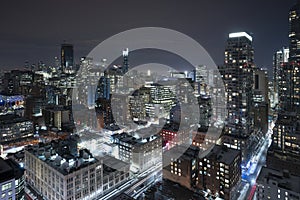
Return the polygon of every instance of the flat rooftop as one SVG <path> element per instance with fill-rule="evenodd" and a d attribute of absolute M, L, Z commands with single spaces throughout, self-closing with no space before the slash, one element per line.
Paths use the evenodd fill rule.
<path fill-rule="evenodd" d="M 266 168 L 268 167 L 263 167 L 261 170 L 261 171 L 257 180 L 259 182 L 265 182 L 267 183 L 272 180 L 278 183 L 278 187 L 281 188 L 298 193 L 300 193 L 300 177 L 298 176 L 292 175 L 287 172 L 278 171 L 274 169 Z"/>
<path fill-rule="evenodd" d="M 110 174 L 111 172 L 118 171 L 123 171 L 124 169 L 124 168 L 128 167 L 129 170 L 130 164 L 107 155 L 104 156 L 98 159 L 104 160 L 103 161 L 103 170 L 104 168 L 103 174 L 106 175 Z"/>
<path fill-rule="evenodd" d="M 82 149 L 77 153 L 77 142 L 75 145 L 76 139 L 74 138 L 71 139 L 63 140 L 56 142 L 46 143 L 42 143 L 38 145 L 28 146 L 24 149 L 53 168 L 62 174 L 65 175 L 69 174 L 86 167 L 99 161 L 98 159 L 94 158 L 92 154 L 86 149 Z"/>
<path fill-rule="evenodd" d="M 217 161 L 221 163 L 225 163 L 227 165 L 231 164 L 234 160 L 236 157 L 240 155 L 240 151 L 238 150 L 232 149 L 225 146 L 215 145 L 211 150 L 205 157 L 209 159 L 215 157 Z"/>

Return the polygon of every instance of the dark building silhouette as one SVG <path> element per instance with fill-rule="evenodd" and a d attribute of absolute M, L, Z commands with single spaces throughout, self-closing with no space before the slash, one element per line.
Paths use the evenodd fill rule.
<path fill-rule="evenodd" d="M 73 49 L 73 45 L 71 44 L 62 44 L 61 47 L 61 63 L 62 71 L 65 72 L 69 72 L 73 70 L 74 60 Z"/>
<path fill-rule="evenodd" d="M 18 200 L 25 199 L 25 184 L 24 169 L 20 167 L 20 165 L 14 161 L 10 159 L 5 160 L 0 157 L 0 194 L 1 194 L 0 198 L 3 199 L 13 199 Z"/>

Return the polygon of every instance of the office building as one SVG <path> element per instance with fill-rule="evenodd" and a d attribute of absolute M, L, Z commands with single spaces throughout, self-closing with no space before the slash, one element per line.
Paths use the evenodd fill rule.
<path fill-rule="evenodd" d="M 146 106 L 150 101 L 150 88 L 142 87 L 139 89 L 134 91 L 129 97 L 129 111 L 131 120 L 138 122 L 147 121 L 148 121 L 149 117 L 149 116 L 147 113 Z"/>
<path fill-rule="evenodd" d="M 150 131 L 144 131 L 150 134 L 150 135 L 143 138 L 141 137 L 139 138 L 128 134 L 128 133 L 124 132 L 120 134 L 116 134 L 112 135 L 113 142 L 118 145 L 119 153 L 119 159 L 125 162 L 130 163 L 131 171 L 137 171 L 141 172 L 158 163 L 162 161 L 162 151 L 161 147 L 162 143 L 162 137 L 155 135 L 151 135 Z"/>
<path fill-rule="evenodd" d="M 31 137 L 33 137 L 33 122 L 25 118 L 11 114 L 6 114 L 8 115 L 0 115 L 0 138 L 1 144 L 7 144 L 20 141 L 23 141 Z"/>
<path fill-rule="evenodd" d="M 285 84 L 286 84 L 285 80 L 283 79 L 284 75 L 284 70 L 288 64 L 289 56 L 289 48 L 285 47 L 283 47 L 276 52 L 273 57 L 273 76 L 274 96 L 274 105 L 278 104 L 280 101 L 280 97 L 281 99 L 281 103 L 283 99 L 284 100 L 285 95 L 283 95 L 285 92 L 284 88 L 286 88 Z"/>
<path fill-rule="evenodd" d="M 96 108 L 95 106 L 97 120 L 97 124 L 98 128 L 102 129 L 103 128 L 108 128 L 108 130 L 110 126 L 114 125 L 115 122 L 113 114 L 112 109 L 111 99 L 102 98 L 98 98 L 96 102 Z M 95 112 L 92 110 L 91 110 L 91 111 Z"/>
<path fill-rule="evenodd" d="M 298 0 L 296 4 L 290 9 L 289 14 L 289 47 L 290 51 L 289 60 L 293 62 L 294 61 L 298 62 L 299 64 L 300 58 L 300 44 L 299 46 L 300 38 L 300 1 Z"/>
<path fill-rule="evenodd" d="M 174 87 L 173 87 L 167 83 L 161 82 L 163 83 L 154 83 L 144 86 L 150 88 L 150 100 L 148 104 L 146 104 L 146 111 L 148 116 L 155 119 L 164 117 L 167 118 L 169 117 L 169 113 L 172 107 L 176 105 L 175 102 L 175 97 L 176 95 L 174 91 Z"/>
<path fill-rule="evenodd" d="M 208 129 L 208 127 L 204 128 L 198 128 L 198 130 L 194 132 L 193 131 L 193 136 L 192 145 L 195 146 L 199 147 L 201 151 L 205 151 L 207 150 L 213 146 L 218 142 L 219 138 L 218 132 L 216 128 L 214 127 L 210 127 L 210 133 L 207 133 Z M 216 134 L 213 134 L 214 133 Z"/>

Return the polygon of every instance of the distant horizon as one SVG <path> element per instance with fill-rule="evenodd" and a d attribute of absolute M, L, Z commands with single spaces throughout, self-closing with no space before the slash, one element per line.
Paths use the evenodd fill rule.
<path fill-rule="evenodd" d="M 37 64 L 40 60 L 49 65 L 53 65 L 55 56 L 60 58 L 60 44 L 66 42 L 74 45 L 74 53 L 76 62 L 81 57 L 85 56 L 98 44 L 107 38 L 122 31 L 139 27 L 163 27 L 172 29 L 186 34 L 200 43 L 212 57 L 217 65 L 223 65 L 225 44 L 229 33 L 234 32 L 245 31 L 252 34 L 255 51 L 255 64 L 259 67 L 271 69 L 272 65 L 272 55 L 283 46 L 288 46 L 288 11 L 297 1 L 291 1 L 267 0 L 262 2 L 257 0 L 247 3 L 236 0 L 221 2 L 214 0 L 207 2 L 194 1 L 187 3 L 182 0 L 175 3 L 169 0 L 163 2 L 155 0 L 150 2 L 141 2 L 137 0 L 126 2 L 116 0 L 107 2 L 92 1 L 86 2 L 75 0 L 71 4 L 59 1 L 46 1 L 42 3 L 33 1 L 19 2 L 14 0 L 3 2 L 1 13 L 0 24 L 2 28 L 0 32 L 0 68 L 8 70 L 23 67 L 26 61 Z M 124 13 L 121 18 L 113 13 Z"/>

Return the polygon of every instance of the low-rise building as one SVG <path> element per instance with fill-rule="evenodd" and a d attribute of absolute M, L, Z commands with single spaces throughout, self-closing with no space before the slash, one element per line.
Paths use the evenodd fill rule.
<path fill-rule="evenodd" d="M 260 200 L 276 199 L 289 200 L 299 200 L 300 198 L 300 177 L 298 176 L 291 175 L 288 171 L 284 170 L 285 171 L 280 171 L 273 169 L 265 167 L 264 166 L 261 170 L 256 182 L 257 182 L 256 195 L 257 199 Z"/>
<path fill-rule="evenodd" d="M 231 149 L 225 146 L 216 145 L 211 149 L 209 153 L 199 160 L 199 176 L 198 187 L 203 190 L 209 191 L 212 195 L 217 196 L 223 199 L 231 199 L 234 193 L 236 192 L 235 189 L 241 179 L 241 154 L 239 150 Z"/>
<path fill-rule="evenodd" d="M 195 189 L 197 184 L 198 184 L 198 164 L 199 148 L 194 146 L 187 148 L 183 145 L 179 145 L 174 147 L 170 150 L 164 153 L 163 162 L 165 167 L 163 169 L 163 176 L 164 178 L 177 183 L 189 189 Z M 165 164 L 168 163 L 170 164 Z"/>
<path fill-rule="evenodd" d="M 40 143 L 39 145 L 26 147 L 25 152 L 26 181 L 29 186 L 34 189 L 46 199 L 62 199 L 66 200 L 85 199 L 91 199 L 96 198 L 123 183 L 129 176 L 129 164 L 123 162 L 108 156 L 96 158 L 86 149 L 77 150 L 77 145 L 76 138 L 71 138 L 62 141 L 47 143 L 48 144 Z"/>
<path fill-rule="evenodd" d="M 114 141 L 114 143 L 118 145 L 119 153 L 119 159 L 123 161 L 131 164 L 131 170 L 143 171 L 156 164 L 162 161 L 162 138 L 158 135 L 153 135 L 145 137 L 139 137 L 130 135 L 125 132 L 120 134 L 116 134 L 112 136 Z"/>

